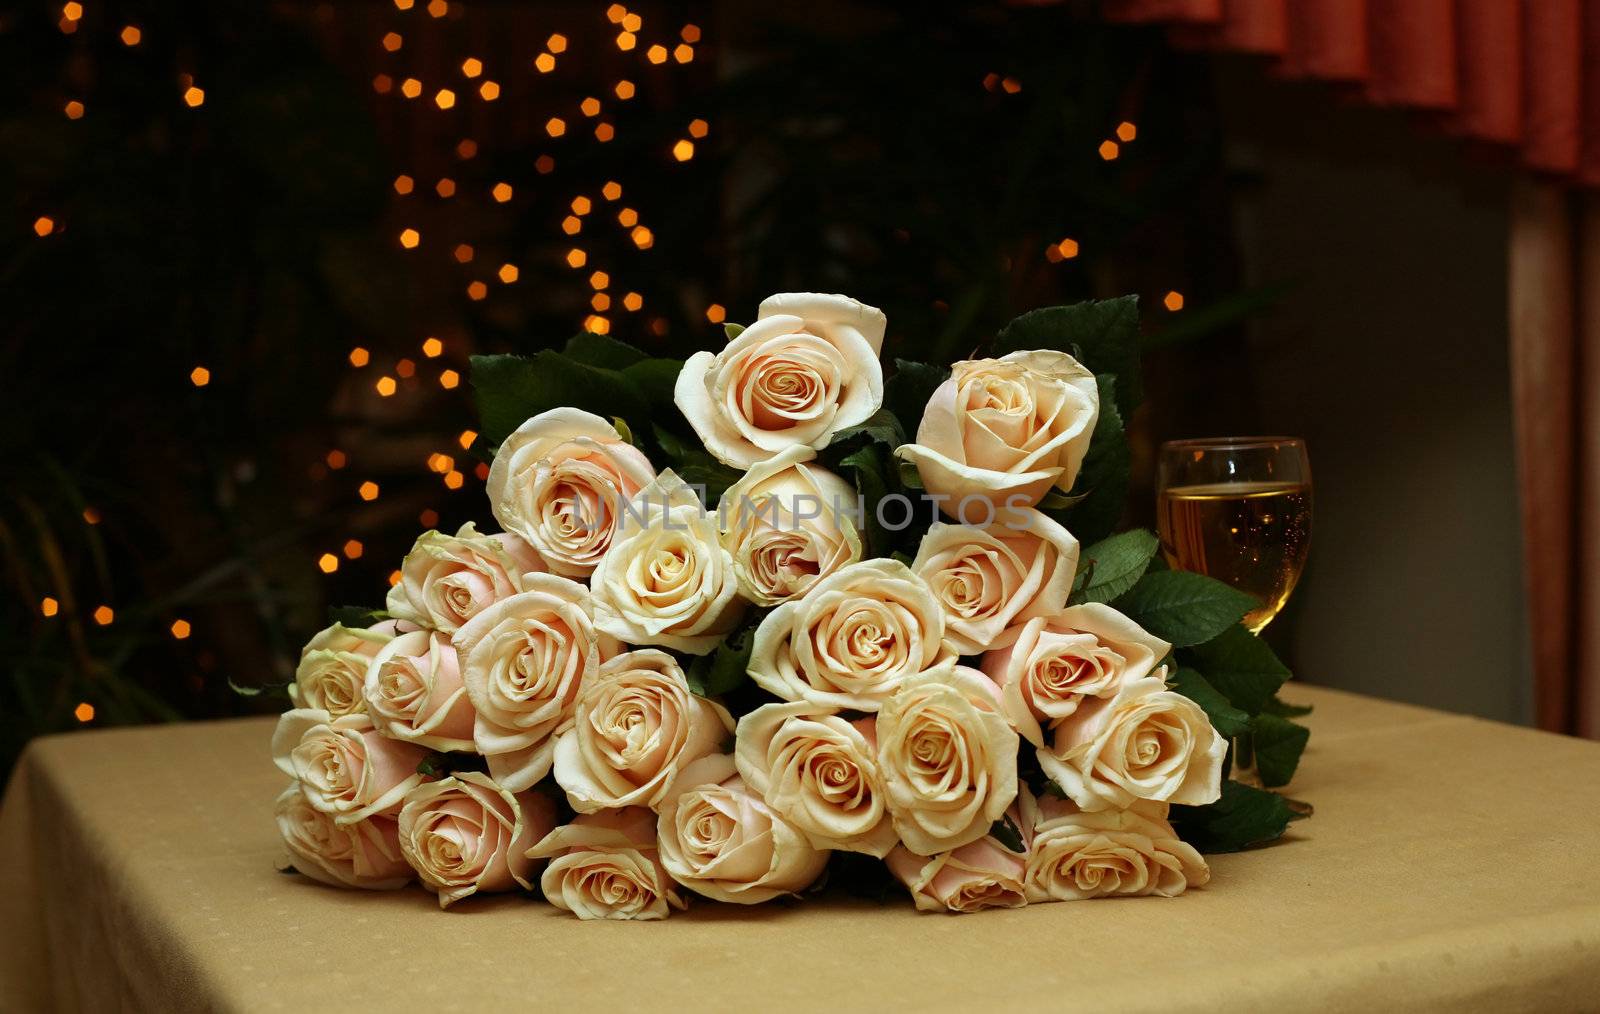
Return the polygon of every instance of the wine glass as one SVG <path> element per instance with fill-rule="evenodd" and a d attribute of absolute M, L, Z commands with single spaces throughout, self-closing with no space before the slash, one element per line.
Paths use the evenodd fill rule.
<path fill-rule="evenodd" d="M 1307 558 L 1311 531 L 1312 503 L 1311 473 L 1304 441 L 1286 437 L 1228 437 L 1209 439 L 1170 441 L 1162 444 L 1158 462 L 1157 491 L 1158 532 L 1164 556 L 1171 567 L 1211 576 L 1255 597 L 1261 604 L 1245 615 L 1243 623 L 1256 634 L 1282 610 L 1299 579 Z"/>

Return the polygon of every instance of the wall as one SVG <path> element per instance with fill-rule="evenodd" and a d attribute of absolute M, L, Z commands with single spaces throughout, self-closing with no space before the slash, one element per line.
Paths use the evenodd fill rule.
<path fill-rule="evenodd" d="M 1286 278 L 1297 284 L 1277 309 L 1252 324 L 1249 338 L 1257 404 L 1263 429 L 1307 437 L 1315 482 L 1313 550 L 1308 572 L 1277 634 L 1307 681 L 1525 724 L 1531 717 L 1531 680 L 1521 582 L 1519 517 L 1515 493 L 1506 321 L 1507 171 L 1403 114 L 1342 104 L 1324 88 L 1273 81 L 1243 60 L 1220 68 L 1219 94 L 1230 140 L 1230 161 L 1245 179 L 1236 205 L 1241 259 L 1249 282 Z"/>

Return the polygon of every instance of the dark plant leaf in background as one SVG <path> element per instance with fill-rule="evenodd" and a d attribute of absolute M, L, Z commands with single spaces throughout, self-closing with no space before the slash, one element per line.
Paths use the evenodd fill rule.
<path fill-rule="evenodd" d="M 1170 820 L 1182 839 L 1203 853 L 1233 852 L 1264 844 L 1280 837 L 1297 814 L 1285 797 L 1229 779 L 1223 783 L 1221 798 L 1215 803 L 1200 807 L 1176 805 L 1171 808 Z"/>
<path fill-rule="evenodd" d="M 1073 597 L 1073 602 L 1110 602 L 1130 590 L 1145 573 L 1160 546 L 1156 536 L 1145 529 L 1132 529 L 1108 537 L 1080 551 L 1078 570 L 1088 575 L 1082 586 Z"/>
<path fill-rule="evenodd" d="M 1180 648 L 1209 641 L 1238 624 L 1244 614 L 1258 604 L 1253 597 L 1212 578 L 1190 572 L 1151 570 L 1113 605 L 1148 631 Z M 1216 684 L 1214 667 L 1203 663 L 1196 665 Z M 1252 707 L 1240 705 L 1247 712 L 1254 713 L 1260 709 L 1258 704 Z M 1245 637 L 1257 640 L 1240 628 Z"/>

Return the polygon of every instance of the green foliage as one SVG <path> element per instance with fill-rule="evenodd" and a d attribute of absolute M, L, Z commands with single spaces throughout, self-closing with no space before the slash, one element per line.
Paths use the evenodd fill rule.
<path fill-rule="evenodd" d="M 989 836 L 995 839 L 1008 850 L 1014 853 L 1026 853 L 1027 849 L 1020 830 L 1008 815 L 1002 815 L 1000 819 L 993 823 L 989 832 Z"/>
<path fill-rule="evenodd" d="M 1179 667 L 1169 673 L 1168 682 L 1170 688 L 1198 704 L 1206 713 L 1212 724 L 1220 734 L 1229 738 L 1249 732 L 1252 725 L 1251 715 L 1233 705 L 1227 698 L 1213 687 L 1200 672 L 1191 668 Z"/>
<path fill-rule="evenodd" d="M 1106 538 L 1080 551 L 1078 573 L 1082 580 L 1073 594 L 1072 603 L 1089 602 L 1111 602 L 1130 590 L 1146 572 L 1159 547 L 1157 537 L 1146 529 L 1132 529 Z"/>
<path fill-rule="evenodd" d="M 1180 648 L 1206 642 L 1234 626 L 1257 603 L 1253 597 L 1212 578 L 1184 571 L 1157 570 L 1145 573 L 1132 588 L 1115 602 L 1116 607 L 1150 632 Z M 1205 665 L 1201 670 L 1211 672 Z"/>
<path fill-rule="evenodd" d="M 726 694 L 738 688 L 749 680 L 747 672 L 753 646 L 755 626 L 749 625 L 730 636 L 711 653 L 693 658 L 684 670 L 689 687 L 696 695 L 707 696 Z"/>
<path fill-rule="evenodd" d="M 1261 713 L 1255 718 L 1252 739 L 1256 769 L 1266 787 L 1279 787 L 1289 784 L 1310 736 L 1310 730 L 1286 718 L 1268 713 Z"/>
<path fill-rule="evenodd" d="M 386 610 L 357 606 L 330 606 L 328 610 L 328 624 L 337 624 L 352 629 L 363 629 L 392 618 Z"/>
<path fill-rule="evenodd" d="M 1115 528 L 1125 512 L 1131 467 L 1131 456 L 1124 428 L 1123 418 L 1112 395 L 1115 378 L 1109 375 L 1096 375 L 1100 396 L 1100 410 L 1090 444 L 1073 487 L 1066 496 L 1067 506 L 1056 515 L 1080 540 L 1095 541 L 1108 536 Z"/>
<path fill-rule="evenodd" d="M 1183 654 L 1185 661 L 1204 672 L 1210 682 L 1236 706 L 1253 715 L 1263 711 L 1276 692 L 1291 674 L 1267 643 L 1240 626 L 1231 625 L 1210 640 L 1195 645 Z"/>
<path fill-rule="evenodd" d="M 1047 349 L 1070 353 L 1098 377 L 1115 377 L 1115 403 L 1122 417 L 1129 416 L 1142 400 L 1140 360 L 1138 296 L 1130 295 L 1107 300 L 1091 300 L 1069 305 L 1040 308 L 1020 315 L 1002 328 L 996 340 L 996 351 L 1000 354 L 1029 350 Z"/>
<path fill-rule="evenodd" d="M 951 373 L 948 367 L 899 359 L 894 360 L 894 371 L 885 382 L 884 406 L 900 423 L 904 434 L 914 438 L 927 405 L 936 390 Z"/>
<path fill-rule="evenodd" d="M 1277 794 L 1232 780 L 1224 781 L 1220 800 L 1206 806 L 1173 806 L 1169 816 L 1180 837 L 1202 852 L 1211 853 L 1232 852 L 1267 843 L 1281 836 L 1297 815 L 1288 800 Z"/>

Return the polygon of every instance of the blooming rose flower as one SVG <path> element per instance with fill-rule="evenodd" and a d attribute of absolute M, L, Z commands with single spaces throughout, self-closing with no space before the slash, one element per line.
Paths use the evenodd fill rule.
<path fill-rule="evenodd" d="M 955 656 L 944 645 L 944 623 L 940 604 L 926 582 L 901 563 L 890 559 L 873 559 L 850 565 L 819 581 L 803 598 L 781 604 L 761 621 L 754 638 L 748 672 L 759 685 L 787 701 L 806 701 L 823 707 L 875 711 L 908 678 Z"/>
<path fill-rule="evenodd" d="M 424 747 L 391 739 L 378 732 L 368 714 L 355 714 L 335 718 L 318 709 L 294 709 L 281 715 L 272 740 L 273 759 L 278 768 L 298 781 L 307 800 L 314 808 L 333 815 L 337 823 L 350 824 L 374 815 L 391 816 L 397 812 L 407 792 L 424 781 L 416 769 L 429 752 Z"/>
<path fill-rule="evenodd" d="M 946 642 L 960 656 L 987 651 L 1009 625 L 1036 617 L 1051 616 L 1064 608 L 1071 591 L 1078 558 L 1078 542 L 1063 526 L 1031 507 L 1002 510 L 992 523 L 984 525 L 934 523 L 922 540 L 911 568 L 929 583 L 944 612 Z"/>
<path fill-rule="evenodd" d="M 276 798 L 275 817 L 280 833 L 292 856 L 297 872 L 320 882 L 336 886 L 381 890 L 403 888 L 413 877 L 399 849 L 397 825 L 393 819 L 382 817 L 371 817 L 348 824 L 337 824 L 330 815 L 312 806 L 297 784 L 291 784 Z"/>
<path fill-rule="evenodd" d="M 1084 699 L 1074 714 L 1053 724 L 1048 742 L 1037 751 L 1041 768 L 1083 810 L 1124 809 L 1140 799 L 1195 805 L 1209 804 L 1220 798 L 1222 764 L 1228 743 L 1211 725 L 1203 710 L 1189 699 L 1166 689 L 1163 667 L 1156 675 L 1126 683 L 1113 698 Z"/>
<path fill-rule="evenodd" d="M 473 750 L 474 709 L 464 686 L 456 652 L 448 637 L 437 632 L 418 630 L 395 637 L 383 647 L 369 665 L 364 686 L 367 709 L 379 731 L 389 737 L 439 751 Z"/>
<path fill-rule="evenodd" d="M 985 836 L 1017 796 L 1017 735 L 998 712 L 997 690 L 980 672 L 948 663 L 938 669 L 910 677 L 884 705 L 877 718 L 878 756 L 894 826 L 905 847 L 919 856 L 949 851 Z"/>
<path fill-rule="evenodd" d="M 1111 896 L 1157 895 L 1174 898 L 1190 886 L 1201 886 L 1209 881 L 1209 867 L 1197 851 L 1179 839 L 1166 818 L 1167 804 L 1138 801 L 1129 809 L 1085 812 L 1069 801 L 1041 798 L 1027 857 L 1026 886 L 1028 901 L 1071 900 Z"/>
<path fill-rule="evenodd" d="M 1037 747 L 1045 744 L 1044 726 L 1070 717 L 1087 698 L 1113 698 L 1124 685 L 1148 676 L 1172 646 L 1151 634 L 1112 607 L 1098 603 L 1086 603 L 1061 610 L 1052 616 L 1037 616 L 1005 631 L 981 661 L 981 668 L 1002 690 L 1002 711 L 1021 735 Z"/>
<path fill-rule="evenodd" d="M 644 649 L 624 653 L 604 663 L 592 679 L 585 680 L 577 698 L 573 724 L 556 739 L 553 772 L 573 808 L 581 813 L 638 805 L 658 808 L 682 768 L 699 758 L 718 750 L 735 728 L 725 707 L 693 694 L 678 663 L 663 651 Z"/>
<path fill-rule="evenodd" d="M 854 488 L 837 475 L 810 463 L 817 452 L 799 444 L 753 466 L 744 477 L 726 490 L 718 506 L 722 543 L 734 560 L 741 595 L 760 606 L 771 606 L 803 594 L 821 578 L 862 557 L 862 542 L 850 513 L 856 510 L 859 498 Z"/>
<path fill-rule="evenodd" d="M 335 717 L 362 712 L 366 707 L 363 689 L 367 670 L 372 659 L 398 632 L 415 629 L 413 625 L 389 620 L 364 629 L 350 628 L 336 623 L 316 634 L 303 648 L 293 684 L 287 690 L 296 707 L 320 709 Z"/>
<path fill-rule="evenodd" d="M 528 590 L 497 602 L 478 614 L 454 636 L 467 692 L 476 715 L 472 735 L 476 751 L 486 756 L 490 775 L 505 789 L 515 793 L 531 787 L 552 769 L 555 735 L 571 724 L 579 688 L 598 671 L 599 664 L 622 650 L 614 638 L 594 631 L 589 591 L 578 583 L 555 575 L 533 574 L 524 579 Z"/>
<path fill-rule="evenodd" d="M 679 884 L 709 898 L 739 904 L 755 904 L 805 889 L 821 874 L 830 853 L 814 848 L 799 831 L 773 812 L 736 774 L 732 757 L 712 754 L 687 767 L 675 787 L 659 808 L 658 840 L 662 864 Z"/>
<path fill-rule="evenodd" d="M 547 796 L 534 792 L 511 794 L 481 772 L 460 772 L 448 778 L 418 786 L 408 794 L 399 815 L 398 828 L 401 852 L 426 887 L 437 894 L 441 909 L 471 894 L 511 890 L 515 884 L 531 890 L 528 877 L 535 862 L 526 855 L 530 846 L 546 836 L 556 825 L 556 806 Z"/>
<path fill-rule="evenodd" d="M 719 646 L 743 616 L 745 604 L 738 596 L 738 578 L 732 558 L 720 544 L 716 519 L 705 511 L 692 490 L 670 468 L 641 492 L 638 503 L 619 526 L 612 545 L 591 577 L 596 627 L 627 643 L 665 646 L 693 654 L 705 654 Z"/>
<path fill-rule="evenodd" d="M 632 807 L 579 815 L 570 823 L 555 829 L 527 853 L 531 858 L 550 858 L 541 878 L 542 893 L 553 905 L 585 919 L 628 920 L 654 920 L 666 918 L 672 908 L 685 909 L 684 899 L 660 863 L 656 843 L 656 815 L 646 808 Z"/>
<path fill-rule="evenodd" d="M 871 716 L 851 722 L 818 705 L 802 702 L 765 705 L 743 716 L 737 725 L 735 755 L 737 770 L 751 790 L 762 796 L 770 808 L 796 827 L 816 848 L 860 852 L 883 858 L 898 841 L 885 804 L 885 792 L 876 757 L 875 719 Z"/>
<path fill-rule="evenodd" d="M 903 846 L 896 847 L 886 860 L 890 871 L 909 888 L 917 909 L 925 911 L 975 912 L 987 908 L 1017 908 L 1027 903 L 1023 880 L 1025 867 L 1024 856 L 1010 851 L 993 837 L 984 837 L 953 850 L 928 857 L 919 856 Z"/>
<path fill-rule="evenodd" d="M 588 577 L 610 546 L 621 503 L 635 495 L 654 478 L 655 472 L 646 455 L 619 437 L 612 424 L 594 414 L 563 406 L 531 417 L 501 443 L 494 457 L 486 487 L 494 517 L 506 531 L 517 534 L 536 549 L 554 573 L 573 578 Z"/>
<path fill-rule="evenodd" d="M 675 385 L 675 402 L 712 455 L 726 464 L 743 469 L 795 445 L 825 448 L 835 433 L 869 419 L 882 404 L 883 380 L 879 355 L 887 321 L 881 311 L 844 296 L 785 292 L 762 301 L 757 319 L 719 353 L 698 352 L 685 363 Z"/>
<path fill-rule="evenodd" d="M 388 592 L 387 609 L 392 616 L 450 634 L 491 603 L 522 590 L 524 573 L 545 571 L 545 566 L 533 549 L 513 534 L 483 535 L 469 521 L 453 536 L 430 530 L 421 535 L 401 565 L 401 580 Z"/>
<path fill-rule="evenodd" d="M 915 442 L 897 448 L 897 456 L 915 463 L 924 486 L 931 493 L 950 498 L 939 503 L 944 512 L 960 520 L 962 502 L 969 502 L 968 517 L 985 500 L 995 507 L 1036 504 L 1052 486 L 1065 491 L 1072 486 L 1087 450 L 1100 408 L 1094 376 L 1069 355 L 1051 351 L 1015 352 L 1002 358 L 955 363 L 951 377 L 938 387 L 924 411 Z"/>

